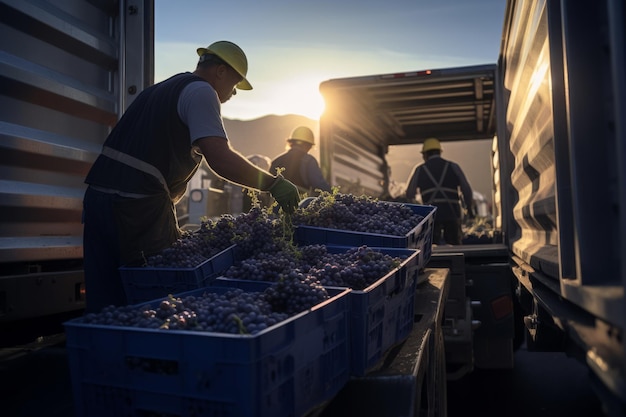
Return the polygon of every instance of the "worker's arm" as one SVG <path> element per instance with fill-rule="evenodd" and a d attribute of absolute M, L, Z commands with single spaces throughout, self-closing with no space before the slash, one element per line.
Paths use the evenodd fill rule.
<path fill-rule="evenodd" d="M 405 192 L 405 196 L 408 201 L 414 201 L 416 196 L 419 173 L 419 166 L 416 166 L 412 172 L 409 178 L 408 184 Z"/>
<path fill-rule="evenodd" d="M 198 147 L 203 155 L 207 163 L 214 172 L 221 177 L 231 182 L 247 187 L 263 191 L 267 191 L 276 178 L 268 172 L 256 166 L 241 154 L 232 148 L 227 140 L 221 137 L 204 137 L 195 141 L 194 145 Z"/>
<path fill-rule="evenodd" d="M 473 192 L 471 187 L 464 173 L 458 164 L 452 162 L 452 167 L 457 176 L 459 180 L 460 187 L 468 213 L 469 217 L 473 218 L 475 215 L 473 207 Z"/>
<path fill-rule="evenodd" d="M 212 170 L 221 177 L 231 182 L 247 187 L 263 191 L 269 191 L 274 198 L 286 213 L 291 213 L 297 208 L 300 198 L 296 186 L 281 176 L 276 177 L 256 166 L 238 152 L 231 148 L 229 143 L 224 137 L 204 137 L 194 141 L 194 146 L 198 147 Z"/>
<path fill-rule="evenodd" d="M 313 190 L 318 189 L 329 192 L 331 191 L 331 187 L 325 179 L 317 162 L 314 157 L 310 156 L 312 157 L 306 159 L 305 170 L 305 178 L 307 178 L 310 186 Z"/>

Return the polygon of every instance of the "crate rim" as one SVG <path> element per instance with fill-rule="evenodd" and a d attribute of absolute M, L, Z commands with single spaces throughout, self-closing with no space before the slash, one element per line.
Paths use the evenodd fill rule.
<path fill-rule="evenodd" d="M 232 339 L 251 339 L 258 338 L 278 327 L 282 326 L 292 321 L 296 321 L 301 317 L 322 308 L 338 299 L 349 295 L 351 288 L 337 287 L 332 287 L 340 292 L 308 309 L 289 317 L 288 318 L 262 330 L 253 335 L 249 334 L 238 334 L 190 330 L 180 330 L 156 329 L 141 327 L 112 325 L 85 323 L 81 321 L 84 316 L 72 319 L 62 323 L 66 327 L 71 327 L 95 329 L 129 332 L 137 332 L 149 334 L 161 333 L 179 335 L 192 335 L 202 337 L 226 337 Z M 168 299 L 166 298 L 159 298 L 150 301 L 123 307 L 127 308 L 142 307 Z M 174 295 L 178 298 L 193 293 L 197 293 L 211 287 L 205 287 Z M 259 281 L 250 281 L 252 282 L 272 284 L 271 282 Z M 217 287 L 215 288 L 238 289 L 235 287 Z M 249 291 L 252 293 L 261 291 Z"/>

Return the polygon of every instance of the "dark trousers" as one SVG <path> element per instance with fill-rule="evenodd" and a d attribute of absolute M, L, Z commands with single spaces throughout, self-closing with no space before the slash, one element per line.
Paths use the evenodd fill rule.
<path fill-rule="evenodd" d="M 83 202 L 83 222 L 84 226 L 83 237 L 84 263 L 86 298 L 86 313 L 98 312 L 103 308 L 110 305 L 125 305 L 127 302 L 121 277 L 118 269 L 121 265 L 119 240 L 117 228 L 113 213 L 113 202 L 123 197 L 98 191 L 88 188 L 85 194 Z"/>
<path fill-rule="evenodd" d="M 433 244 L 441 244 L 462 245 L 462 236 L 461 219 L 455 219 L 453 220 L 435 220 L 433 232 Z"/>

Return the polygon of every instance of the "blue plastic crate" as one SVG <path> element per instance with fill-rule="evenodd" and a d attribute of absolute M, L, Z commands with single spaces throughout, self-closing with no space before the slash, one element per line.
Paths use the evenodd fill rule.
<path fill-rule="evenodd" d="M 157 298 L 205 287 L 216 277 L 236 261 L 236 244 L 222 251 L 193 268 L 181 268 L 133 267 L 120 267 L 119 269 L 128 304 L 135 304 L 153 300 Z"/>
<path fill-rule="evenodd" d="M 327 290 L 331 298 L 310 309 L 251 336 L 204 332 L 161 330 L 87 324 L 75 319 L 65 323 L 68 356 L 77 417 L 106 417 L 156 415 L 185 417 L 200 416 L 247 417 L 298 416 L 305 414 L 334 397 L 349 379 L 349 289 L 332 289 Z M 206 291 L 222 293 L 234 286 L 218 283 L 209 287 L 177 295 L 199 295 Z M 263 291 L 269 283 L 243 281 L 235 285 L 247 291 Z M 161 299 L 149 303 L 156 307 Z"/>
<path fill-rule="evenodd" d="M 418 265 L 419 249 L 384 248 L 371 248 L 386 254 L 396 257 L 406 256 L 399 266 L 382 277 L 377 282 L 362 290 L 352 290 L 350 294 L 351 376 L 363 376 L 380 365 L 387 351 L 406 339 L 412 330 L 414 322 L 414 312 L 415 294 L 419 270 Z M 328 252 L 336 253 L 347 248 L 327 245 Z"/>
<path fill-rule="evenodd" d="M 406 339 L 412 330 L 414 321 L 414 300 L 419 270 L 418 265 L 419 249 L 397 248 L 370 248 L 376 251 L 395 257 L 406 257 L 399 266 L 390 271 L 364 290 L 350 290 L 350 376 L 363 376 L 380 364 L 386 352 L 391 348 Z M 260 282 L 258 281 L 248 281 L 223 277 L 218 277 L 213 283 L 223 282 L 223 285 L 237 285 L 242 282 Z M 352 247 L 326 245 L 329 253 L 340 253 L 348 251 Z M 327 287 L 328 289 L 339 290 L 339 287 Z"/>
<path fill-rule="evenodd" d="M 418 269 L 424 268 L 430 258 L 432 250 L 432 239 L 436 207 L 432 206 L 411 204 L 390 202 L 390 204 L 403 204 L 411 209 L 415 213 L 423 217 L 419 223 L 404 236 L 397 236 L 373 233 L 351 231 L 340 229 L 326 228 L 302 225 L 296 225 L 294 233 L 294 240 L 299 244 L 320 244 L 350 246 L 355 247 L 365 245 L 372 247 L 405 248 L 419 249 Z"/>

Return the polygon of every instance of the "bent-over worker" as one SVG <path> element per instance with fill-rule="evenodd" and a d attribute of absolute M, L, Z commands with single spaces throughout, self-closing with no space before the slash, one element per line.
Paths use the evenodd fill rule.
<path fill-rule="evenodd" d="M 248 64 L 246 56 L 240 47 L 230 41 L 218 41 L 205 48 L 197 48 L 199 59 L 194 72 L 179 73 L 142 91 L 123 114 L 108 136 L 99 155 L 85 179 L 88 185 L 83 201 L 84 245 L 84 263 L 87 312 L 96 312 L 108 305 L 125 305 L 126 299 L 118 267 L 125 265 L 133 265 L 169 246 L 180 236 L 176 214 L 175 204 L 186 192 L 187 184 L 204 158 L 214 172 L 228 181 L 244 186 L 269 192 L 285 212 L 294 211 L 300 201 L 296 186 L 289 181 L 257 167 L 230 146 L 221 115 L 221 106 L 240 90 L 251 90 L 252 86 L 247 79 Z"/>

